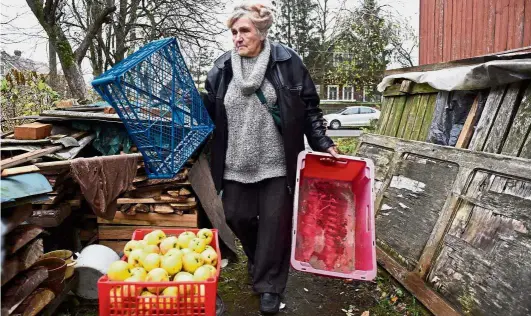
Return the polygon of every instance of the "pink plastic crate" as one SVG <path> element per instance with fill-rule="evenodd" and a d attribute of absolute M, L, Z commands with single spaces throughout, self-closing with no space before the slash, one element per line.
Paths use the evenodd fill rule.
<path fill-rule="evenodd" d="M 299 153 L 298 161 L 297 182 L 295 191 L 291 264 L 295 270 L 335 277 L 360 280 L 371 280 L 375 278 L 377 269 L 376 258 L 374 212 L 372 191 L 374 183 L 374 165 L 371 160 L 348 156 L 340 156 L 341 160 L 333 160 L 329 154 L 306 151 Z"/>

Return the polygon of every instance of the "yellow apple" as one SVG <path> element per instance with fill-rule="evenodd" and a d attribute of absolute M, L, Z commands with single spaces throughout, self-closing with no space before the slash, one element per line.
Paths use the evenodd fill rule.
<path fill-rule="evenodd" d="M 123 281 L 128 278 L 131 277 L 131 273 L 129 264 L 127 262 L 120 260 L 113 262 L 109 267 L 107 274 L 108 274 L 109 280 L 114 281 Z"/>
<path fill-rule="evenodd" d="M 209 250 L 210 249 L 216 251 L 212 246 L 208 245 L 205 247 L 205 250 Z"/>
<path fill-rule="evenodd" d="M 210 269 L 208 267 L 202 266 L 198 268 L 197 269 L 194 273 L 194 280 L 197 281 L 205 281 L 211 277 L 212 277 L 212 273 Z"/>
<path fill-rule="evenodd" d="M 187 231 L 185 231 L 178 236 L 178 244 L 181 249 L 186 248 L 187 248 L 190 242 L 193 238 L 196 238 L 196 236 L 193 232 Z"/>
<path fill-rule="evenodd" d="M 198 268 L 204 264 L 204 261 L 200 254 L 199 254 L 195 252 L 192 252 L 185 254 L 183 258 L 183 266 L 185 271 L 190 273 L 194 273 L 197 269 Z"/>
<path fill-rule="evenodd" d="M 146 258 L 147 254 L 143 249 L 136 249 L 132 251 L 128 257 L 128 264 L 132 267 L 142 267 L 144 259 Z"/>
<path fill-rule="evenodd" d="M 186 254 L 194 252 L 193 250 L 192 252 L 192 250 L 188 248 L 184 248 L 179 250 L 182 252 L 184 258 L 184 254 L 185 256 Z"/>
<path fill-rule="evenodd" d="M 213 277 L 215 277 L 217 273 L 217 269 L 213 266 L 208 264 L 204 264 L 206 265 L 203 265 L 203 267 L 208 268 L 210 270 L 212 278 Z"/>
<path fill-rule="evenodd" d="M 133 284 L 127 284 L 122 286 L 122 292 L 125 298 L 126 297 L 135 297 L 141 293 L 143 289 L 141 286 L 137 286 Z M 125 282 L 142 282 L 144 281 L 141 277 L 137 276 L 133 276 L 125 280 Z"/>
<path fill-rule="evenodd" d="M 202 252 L 201 255 L 204 260 L 205 264 L 209 264 L 213 266 L 216 266 L 217 264 L 218 256 L 217 252 L 213 250 L 207 249 Z"/>
<path fill-rule="evenodd" d="M 136 268 L 132 268 L 131 271 L 132 276 L 135 277 L 139 278 L 141 282 L 145 281 L 145 279 L 147 275 L 147 271 L 142 267 L 134 267 Z"/>
<path fill-rule="evenodd" d="M 187 302 L 189 303 L 193 302 L 194 304 L 198 304 L 199 302 L 204 303 L 205 301 L 205 286 L 203 285 L 199 285 L 199 292 L 196 285 L 195 293 L 196 293 L 193 297 L 189 297 L 187 298 Z"/>
<path fill-rule="evenodd" d="M 166 288 L 162 293 L 163 296 L 171 296 L 169 297 L 160 297 L 159 300 L 159 304 L 160 308 L 169 310 L 170 309 L 175 308 L 177 303 L 178 289 L 176 286 L 173 286 Z"/>
<path fill-rule="evenodd" d="M 164 253 L 164 257 L 175 256 L 177 256 L 181 258 L 185 255 L 184 254 L 181 250 L 177 249 L 170 249 L 165 255 Z"/>
<path fill-rule="evenodd" d="M 161 268 L 165 269 L 170 275 L 174 275 L 182 270 L 182 256 L 176 255 L 171 255 L 169 256 L 163 256 L 161 262 Z"/>
<path fill-rule="evenodd" d="M 145 281 L 148 282 L 168 282 L 169 280 L 169 276 L 165 269 L 160 268 L 156 268 L 152 270 L 148 273 L 148 274 Z M 160 287 L 147 287 L 148 291 L 155 294 L 159 294 L 160 292 L 164 290 L 164 288 L 159 286 Z"/>
<path fill-rule="evenodd" d="M 148 245 L 157 245 L 161 242 L 160 235 L 155 234 L 155 231 L 149 233 L 144 236 L 143 240 L 147 242 Z"/>
<path fill-rule="evenodd" d="M 194 277 L 191 273 L 185 272 L 180 272 L 178 273 L 177 273 L 173 280 L 173 281 L 178 283 L 185 282 L 192 282 L 194 281 Z M 178 286 L 180 295 L 185 295 L 185 293 L 189 293 L 188 294 L 192 293 L 193 287 L 191 284 L 187 285 L 182 285 L 182 284 Z"/>
<path fill-rule="evenodd" d="M 197 234 L 197 237 L 203 239 L 205 239 L 207 245 L 210 244 L 213 238 L 213 234 L 212 230 L 204 228 L 200 230 L 199 230 Z"/>
<path fill-rule="evenodd" d="M 160 268 L 161 260 L 161 256 L 158 254 L 154 253 L 150 253 L 145 257 L 143 261 L 143 265 L 144 269 L 148 272 L 152 271 L 153 269 Z"/>
<path fill-rule="evenodd" d="M 143 291 L 141 294 L 142 299 L 141 297 L 140 301 L 142 302 L 143 300 L 144 304 L 143 305 L 145 309 L 151 309 L 152 306 L 155 306 L 156 302 L 156 295 L 148 291 Z"/>
<path fill-rule="evenodd" d="M 147 241 L 143 240 L 138 240 L 137 243 L 138 241 L 138 245 L 139 245 L 137 249 L 145 249 L 148 245 Z"/>
<path fill-rule="evenodd" d="M 200 253 L 204 251 L 207 244 L 205 239 L 197 238 L 193 238 L 190 242 L 188 246 L 188 248 L 197 253 Z"/>
<path fill-rule="evenodd" d="M 121 309 L 122 307 L 123 296 L 122 295 L 122 291 L 121 287 L 115 287 L 117 288 L 112 288 L 110 292 L 110 302 L 112 307 L 116 309 Z"/>
<path fill-rule="evenodd" d="M 140 246 L 138 241 L 134 240 L 129 240 L 124 247 L 124 252 L 125 256 L 129 257 L 130 253 L 134 250 L 138 248 Z"/>
<path fill-rule="evenodd" d="M 160 246 L 160 248 L 161 254 L 165 254 L 171 249 L 179 249 L 178 241 L 177 237 L 173 236 L 170 236 L 161 241 Z"/>
<path fill-rule="evenodd" d="M 159 254 L 160 252 L 160 250 L 158 246 L 156 245 L 149 245 L 144 248 L 144 251 L 149 254 L 150 253 L 154 253 Z"/>

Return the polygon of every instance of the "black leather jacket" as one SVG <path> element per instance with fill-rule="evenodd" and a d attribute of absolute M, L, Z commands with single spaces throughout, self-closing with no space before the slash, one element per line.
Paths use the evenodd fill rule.
<path fill-rule="evenodd" d="M 271 43 L 271 56 L 266 74 L 266 78 L 272 83 L 276 90 L 278 103 L 280 109 L 281 123 L 285 154 L 288 188 L 292 194 L 295 183 L 298 154 L 305 149 L 304 142 L 304 134 L 312 150 L 324 152 L 334 144 L 332 140 L 326 136 L 326 127 L 322 112 L 319 106 L 320 100 L 307 69 L 298 55 L 291 49 L 281 44 Z M 231 56 L 230 51 L 224 54 L 216 60 L 214 66 L 209 72 L 205 84 L 207 93 L 203 95 L 203 101 L 215 125 L 210 151 L 211 171 L 218 194 L 223 189 L 223 178 L 228 136 L 226 110 L 223 102 L 229 84 L 232 78 Z"/>

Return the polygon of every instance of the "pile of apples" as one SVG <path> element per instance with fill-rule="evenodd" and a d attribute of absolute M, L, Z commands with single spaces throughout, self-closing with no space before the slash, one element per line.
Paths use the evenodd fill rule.
<path fill-rule="evenodd" d="M 125 285 L 116 287 L 111 290 L 111 303 L 117 302 L 122 303 L 121 298 L 141 296 L 148 298 L 161 294 L 165 296 L 190 296 L 195 293 L 204 303 L 204 285 L 199 289 L 197 285 L 179 286 L 179 282 L 200 281 L 205 281 L 216 276 L 218 256 L 216 251 L 210 244 L 213 238 L 213 232 L 209 229 L 200 229 L 197 234 L 187 230 L 178 236 L 168 236 L 161 230 L 155 230 L 145 235 L 144 240 L 131 240 L 124 246 L 124 253 L 128 260 L 113 261 L 108 270 L 108 277 L 110 281 L 136 282 L 177 282 L 176 286 L 165 287 L 157 286 L 142 288 L 132 285 Z"/>

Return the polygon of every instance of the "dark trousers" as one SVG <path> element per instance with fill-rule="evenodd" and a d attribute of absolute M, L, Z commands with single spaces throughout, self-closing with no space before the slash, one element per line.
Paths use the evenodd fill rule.
<path fill-rule="evenodd" d="M 227 222 L 229 226 L 240 240 L 246 255 L 254 267 L 252 274 L 253 288 L 256 293 L 275 293 L 282 294 L 286 287 L 290 264 L 291 237 L 293 200 L 288 191 L 285 177 L 267 179 L 257 183 L 247 184 L 231 181 L 225 181 L 222 198 Z"/>

